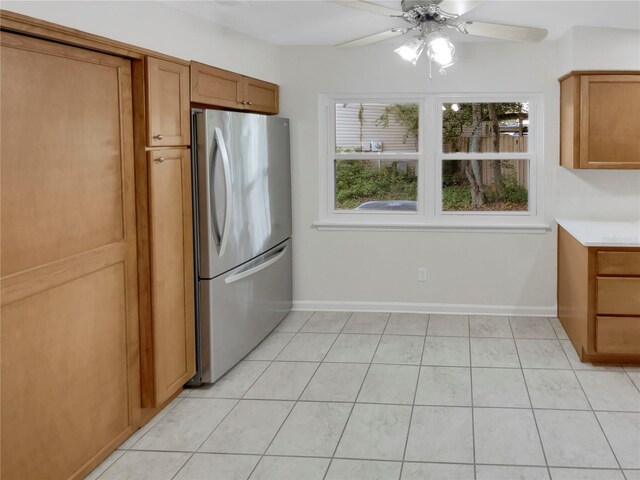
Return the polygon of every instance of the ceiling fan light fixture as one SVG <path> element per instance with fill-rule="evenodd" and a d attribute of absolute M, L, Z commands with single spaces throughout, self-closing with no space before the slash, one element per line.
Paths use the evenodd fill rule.
<path fill-rule="evenodd" d="M 415 65 L 417 61 L 422 53 L 427 43 L 427 42 L 423 36 L 415 36 L 394 51 L 405 60 Z"/>
<path fill-rule="evenodd" d="M 436 31 L 428 34 L 426 38 L 427 52 L 426 52 L 429 59 L 437 63 L 442 68 L 448 67 L 454 64 L 456 60 L 455 55 L 455 47 L 446 34 L 438 31 Z"/>

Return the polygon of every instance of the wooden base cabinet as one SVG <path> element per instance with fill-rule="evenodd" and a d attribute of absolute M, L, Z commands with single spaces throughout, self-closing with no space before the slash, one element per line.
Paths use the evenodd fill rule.
<path fill-rule="evenodd" d="M 151 305 L 150 344 L 153 369 L 154 401 L 154 406 L 159 406 L 180 391 L 185 383 L 195 374 L 195 343 L 193 253 L 191 178 L 190 149 L 168 149 L 148 151 L 149 219 Z"/>
<path fill-rule="evenodd" d="M 640 248 L 624 247 L 585 247 L 563 228 L 558 226 L 558 316 L 582 361 L 599 362 L 636 363 L 640 362 Z"/>
<path fill-rule="evenodd" d="M 640 169 L 640 72 L 636 71 L 609 72 L 605 71 L 577 71 L 560 78 L 561 100 L 560 165 L 569 168 L 594 169 Z"/>

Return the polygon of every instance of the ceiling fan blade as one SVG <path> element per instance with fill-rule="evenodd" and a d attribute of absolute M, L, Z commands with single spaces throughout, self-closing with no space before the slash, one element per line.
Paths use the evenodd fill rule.
<path fill-rule="evenodd" d="M 338 47 L 345 47 L 347 48 L 364 46 L 370 44 L 388 39 L 396 36 L 403 35 L 407 31 L 404 29 L 394 29 L 359 38 L 351 41 L 336 45 Z"/>
<path fill-rule="evenodd" d="M 485 0 L 443 0 L 439 5 L 440 9 L 447 13 L 455 14 L 459 16 L 464 14 L 473 9 L 474 9 L 484 3 Z"/>
<path fill-rule="evenodd" d="M 403 14 L 402 10 L 397 10 L 381 5 L 363 0 L 329 0 L 333 3 L 341 5 L 366 11 L 377 14 L 388 16 L 402 16 Z"/>
<path fill-rule="evenodd" d="M 485 37 L 524 42 L 535 43 L 542 41 L 546 36 L 548 32 L 544 29 L 498 24 L 479 22 L 462 22 L 456 26 L 461 32 L 473 35 Z"/>

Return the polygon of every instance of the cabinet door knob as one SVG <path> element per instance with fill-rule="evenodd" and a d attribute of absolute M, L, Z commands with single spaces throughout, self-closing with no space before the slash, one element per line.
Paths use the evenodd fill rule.
<path fill-rule="evenodd" d="M 159 157 L 155 159 L 154 158 L 154 162 L 159 163 L 161 163 L 165 161 L 165 158 L 163 157 Z"/>
<path fill-rule="evenodd" d="M 249 101 L 246 103 L 249 105 L 253 105 L 253 102 Z"/>
<path fill-rule="evenodd" d="M 160 140 L 164 137 L 160 134 L 156 134 L 158 135 L 154 135 L 153 138 L 153 139 Z"/>
<path fill-rule="evenodd" d="M 244 101 L 238 102 L 242 105 L 246 105 L 247 103 L 247 102 L 243 100 Z"/>

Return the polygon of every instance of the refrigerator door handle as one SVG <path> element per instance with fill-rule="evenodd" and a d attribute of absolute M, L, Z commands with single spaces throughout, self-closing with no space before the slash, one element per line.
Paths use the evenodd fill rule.
<path fill-rule="evenodd" d="M 277 262 L 286 255 L 288 249 L 288 245 L 286 245 L 276 252 L 262 263 L 256 266 L 249 269 L 230 276 L 224 279 L 226 284 L 230 284 L 238 281 L 242 279 L 255 274 L 269 267 Z"/>
<path fill-rule="evenodd" d="M 230 169 L 230 164 L 225 142 L 221 129 L 218 127 L 215 128 L 215 140 L 221 155 L 222 160 L 225 188 L 225 193 L 226 197 L 225 202 L 225 214 L 219 247 L 219 258 L 224 255 L 228 241 L 229 235 L 229 230 L 230 218 L 232 214 L 232 199 Z"/>

